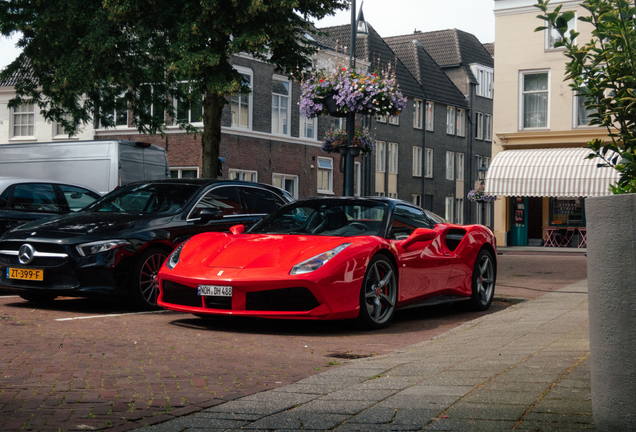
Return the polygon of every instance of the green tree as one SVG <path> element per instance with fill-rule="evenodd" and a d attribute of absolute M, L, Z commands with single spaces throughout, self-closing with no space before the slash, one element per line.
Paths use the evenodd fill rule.
<path fill-rule="evenodd" d="M 612 166 L 620 172 L 620 178 L 616 186 L 611 186 L 613 193 L 636 193 L 636 135 L 634 129 L 636 122 L 636 10 L 629 0 L 583 0 L 580 5 L 589 12 L 589 16 L 580 16 L 578 20 L 592 25 L 592 39 L 587 42 L 576 40 L 581 35 L 573 30 L 568 31 L 568 24 L 576 15 L 571 11 L 561 13 L 561 4 L 550 11 L 549 0 L 538 0 L 537 7 L 543 12 L 537 17 L 545 22 L 545 26 L 538 27 L 535 31 L 543 31 L 547 29 L 556 29 L 562 38 L 554 47 L 565 47 L 564 55 L 569 59 L 566 65 L 566 80 L 571 80 L 569 86 L 585 99 L 584 105 L 590 110 L 591 125 L 597 125 L 607 129 L 609 140 L 595 139 L 586 145 L 593 151 L 588 158 L 600 158 L 604 161 L 598 166 Z"/>
<path fill-rule="evenodd" d="M 36 103 L 45 119 L 59 122 L 70 135 L 83 125 L 95 120 L 107 127 L 117 124 L 117 110 L 132 110 L 135 126 L 143 133 L 163 133 L 168 125 L 175 123 L 189 132 L 198 132 L 190 123 L 202 120 L 203 177 L 216 178 L 221 132 L 222 109 L 228 102 L 227 95 L 248 91 L 241 75 L 232 68 L 229 59 L 235 54 L 245 54 L 274 65 L 281 71 L 296 77 L 310 64 L 310 57 L 316 50 L 308 35 L 313 33 L 311 22 L 348 6 L 349 0 L 0 0 L 0 33 L 6 36 L 19 32 L 22 36 L 18 43 L 23 53 L 0 74 L 0 79 L 6 79 L 17 73 L 23 78 L 15 85 L 16 97 L 9 102 L 10 108 L 25 103 Z M 189 108 L 196 119 L 183 115 Z M 180 101 L 176 109 L 174 100 Z"/>

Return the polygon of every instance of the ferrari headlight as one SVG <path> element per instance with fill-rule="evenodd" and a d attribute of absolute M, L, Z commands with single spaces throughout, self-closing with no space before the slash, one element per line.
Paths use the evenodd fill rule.
<path fill-rule="evenodd" d="M 116 239 L 112 240 L 100 241 L 94 242 L 81 244 L 75 247 L 76 249 L 81 256 L 86 256 L 108 251 L 111 250 L 130 245 L 132 244 L 129 241 L 121 239 Z"/>
<path fill-rule="evenodd" d="M 321 267 L 352 243 L 345 243 L 329 251 L 322 253 L 300 263 L 296 265 L 291 269 L 290 274 L 295 275 L 307 273 L 315 271 Z"/>
<path fill-rule="evenodd" d="M 178 263 L 180 258 L 180 254 L 182 249 L 187 242 L 187 240 L 186 240 L 177 247 L 171 254 L 168 258 L 165 263 L 167 268 L 171 270 L 175 268 L 175 267 Z"/>

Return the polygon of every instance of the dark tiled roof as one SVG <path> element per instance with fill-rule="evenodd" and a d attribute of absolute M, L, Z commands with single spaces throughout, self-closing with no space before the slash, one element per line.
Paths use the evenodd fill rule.
<path fill-rule="evenodd" d="M 494 43 L 485 43 L 486 44 L 483 44 L 484 47 L 490 54 L 494 59 L 495 51 L 495 47 Z"/>
<path fill-rule="evenodd" d="M 14 87 L 16 84 L 25 79 L 32 79 L 32 69 L 29 61 L 23 60 L 20 67 L 10 75 L 0 80 L 0 87 Z M 0 71 L 3 75 L 7 73 L 8 66 Z"/>
<path fill-rule="evenodd" d="M 462 108 L 468 108 L 468 104 L 464 96 L 461 92 L 448 77 L 421 45 L 417 40 L 405 41 L 393 40 L 389 41 L 389 45 L 419 82 L 423 88 L 427 101 L 437 102 Z"/>
<path fill-rule="evenodd" d="M 397 81 L 401 91 L 404 95 L 417 98 L 425 98 L 422 88 L 416 79 L 380 35 L 369 24 L 369 34 L 366 36 L 357 36 L 356 41 L 356 57 L 363 59 L 371 63 L 370 70 L 384 70 L 390 66 L 392 71 L 396 72 Z M 349 45 L 350 39 L 350 25 L 345 25 L 341 26 L 329 27 L 320 29 L 328 34 L 340 47 Z"/>

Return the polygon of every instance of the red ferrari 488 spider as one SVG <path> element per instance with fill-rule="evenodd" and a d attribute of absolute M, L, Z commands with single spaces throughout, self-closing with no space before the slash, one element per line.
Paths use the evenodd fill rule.
<path fill-rule="evenodd" d="M 383 198 L 312 198 L 294 202 L 267 216 L 245 232 L 243 225 L 233 226 L 230 233 L 208 233 L 196 235 L 179 246 L 167 259 L 158 275 L 160 291 L 158 304 L 167 309 L 191 313 L 200 316 L 209 314 L 298 319 L 356 319 L 364 328 L 375 329 L 386 327 L 397 309 L 448 302 L 462 301 L 473 310 L 486 310 L 493 300 L 496 275 L 496 247 L 494 235 L 488 228 L 480 225 L 455 225 L 421 208 L 399 200 Z"/>

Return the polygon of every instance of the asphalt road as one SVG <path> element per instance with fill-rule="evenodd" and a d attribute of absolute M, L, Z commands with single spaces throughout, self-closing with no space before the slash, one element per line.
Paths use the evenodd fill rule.
<path fill-rule="evenodd" d="M 162 421 L 236 398 L 291 383 L 330 367 L 336 367 L 350 358 L 383 354 L 429 339 L 482 314 L 465 312 L 451 305 L 413 309 L 397 313 L 391 327 L 377 332 L 360 332 L 349 322 L 315 322 L 222 318 L 206 320 L 175 312 L 135 313 L 116 300 L 60 299 L 44 306 L 27 302 L 18 297 L 0 297 L 0 430 L 9 431 L 24 428 L 35 431 L 82 430 L 125 430 Z M 586 258 L 582 256 L 500 255 L 496 295 L 505 298 L 534 298 L 586 278 Z M 497 301 L 487 313 L 493 313 L 510 305 L 505 301 Z"/>

